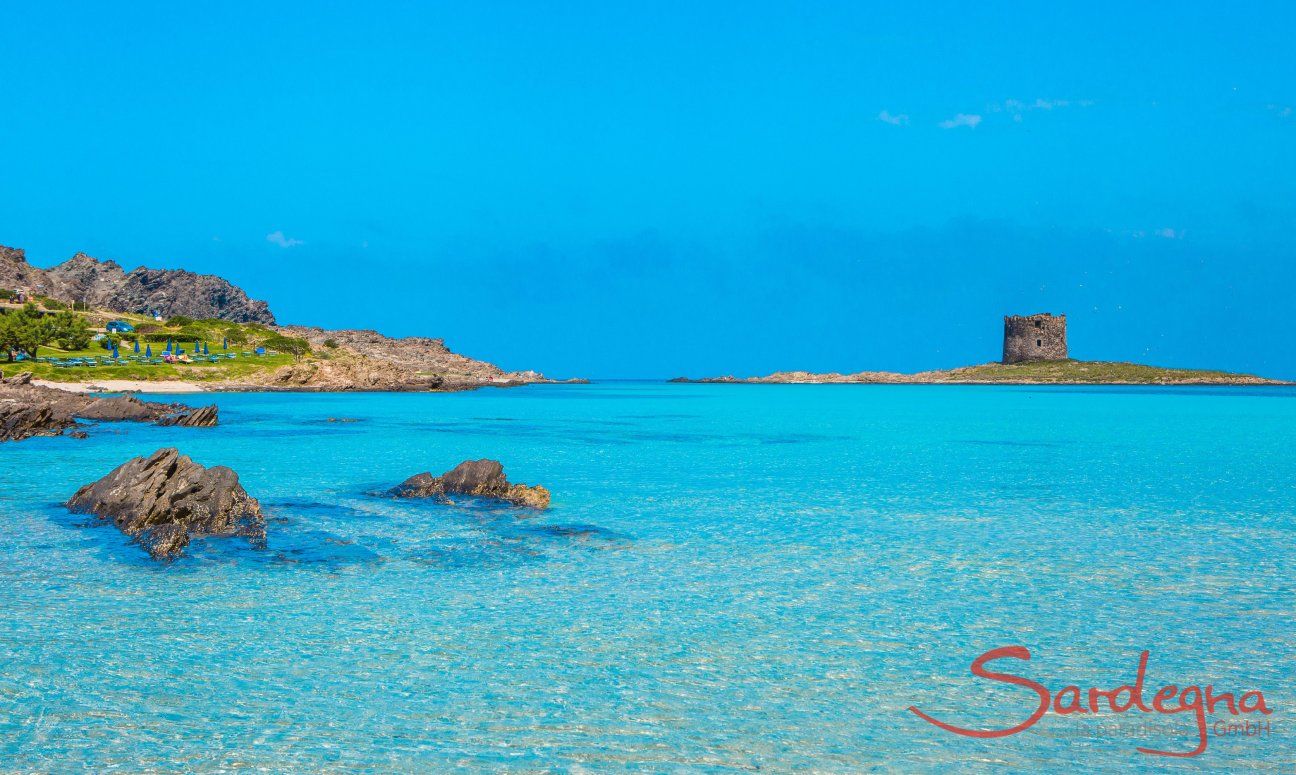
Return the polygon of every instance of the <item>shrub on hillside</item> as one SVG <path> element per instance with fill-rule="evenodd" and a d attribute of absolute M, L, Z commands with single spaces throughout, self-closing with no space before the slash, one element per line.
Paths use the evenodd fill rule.
<path fill-rule="evenodd" d="M 312 352 L 306 339 L 285 336 L 277 333 L 273 333 L 261 342 L 263 346 L 276 351 L 291 354 L 297 360 Z"/>
<path fill-rule="evenodd" d="M 187 334 L 182 334 L 178 332 L 149 332 L 141 335 L 139 340 L 154 343 L 164 343 L 169 340 L 178 343 L 192 343 L 200 341 L 204 338 L 191 333 Z"/>

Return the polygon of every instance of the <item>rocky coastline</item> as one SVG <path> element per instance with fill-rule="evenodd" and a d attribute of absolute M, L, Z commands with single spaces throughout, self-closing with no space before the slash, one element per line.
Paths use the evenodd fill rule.
<path fill-rule="evenodd" d="M 31 265 L 22 249 L 0 246 L 0 289 L 21 289 L 51 310 L 74 305 L 99 326 L 124 313 L 146 316 L 148 321 L 181 318 L 198 322 L 222 321 L 254 327 L 262 338 L 272 335 L 309 343 L 309 352 L 289 363 L 229 375 L 197 373 L 192 383 L 169 371 L 133 379 L 165 388 L 167 382 L 214 391 L 301 391 L 305 392 L 382 391 L 459 391 L 487 387 L 507 387 L 558 382 L 534 370 L 512 371 L 450 351 L 442 339 L 423 337 L 392 338 L 371 330 L 337 329 L 278 324 L 266 301 L 254 300 L 242 289 L 223 278 L 176 269 L 138 268 L 128 271 L 112 260 L 102 260 L 80 253 L 48 270 Z M 94 374 L 78 371 L 43 374 L 47 379 L 82 388 L 92 387 Z M 112 368 L 100 369 L 106 381 L 114 379 Z"/>
<path fill-rule="evenodd" d="M 97 422 L 151 422 L 158 425 L 188 427 L 212 427 L 218 423 L 218 408 L 214 405 L 196 408 L 181 404 L 142 401 L 132 396 L 100 397 L 34 384 L 26 373 L 7 378 L 0 378 L 0 441 L 18 441 L 36 436 L 55 436 L 79 427 L 78 420 Z"/>

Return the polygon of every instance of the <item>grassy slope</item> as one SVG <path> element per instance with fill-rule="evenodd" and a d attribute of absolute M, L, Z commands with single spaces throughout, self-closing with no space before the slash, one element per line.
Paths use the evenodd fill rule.
<path fill-rule="evenodd" d="M 12 364 L 0 361 L 0 370 L 6 372 L 31 371 L 36 378 L 64 382 L 78 382 L 115 379 L 128 380 L 236 381 L 261 372 L 268 372 L 293 362 L 292 356 L 285 354 L 243 357 L 241 352 L 252 352 L 256 344 L 273 333 L 262 327 L 221 321 L 197 321 L 187 326 L 185 330 L 202 333 L 212 354 L 239 353 L 239 357 L 212 363 L 104 366 L 55 368 L 52 364 L 27 361 Z M 140 315 L 96 311 L 88 315 L 93 325 L 101 327 L 108 319 L 125 320 L 137 326 L 151 324 L 160 328 L 153 335 L 179 334 L 181 327 L 162 324 Z M 53 347 L 41 347 L 39 356 L 60 358 L 83 357 L 105 358 L 109 354 L 96 341 L 87 349 L 66 351 Z M 160 358 L 165 342 L 151 342 L 154 358 Z M 130 340 L 125 340 L 119 349 L 123 356 L 134 353 Z M 230 338 L 229 351 L 220 350 L 222 338 Z M 193 344 L 181 343 L 191 355 Z M 141 353 L 146 343 L 141 339 Z M 242 344 L 236 339 L 246 339 Z"/>

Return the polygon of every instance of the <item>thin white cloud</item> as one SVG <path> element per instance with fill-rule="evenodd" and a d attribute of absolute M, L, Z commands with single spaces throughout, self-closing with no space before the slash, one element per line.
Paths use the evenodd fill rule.
<path fill-rule="evenodd" d="M 1184 239 L 1186 232 L 1184 229 L 1180 229 L 1168 227 L 1161 227 L 1153 229 L 1135 229 L 1122 232 L 1135 239 L 1143 239 L 1146 237 L 1154 237 L 1164 239 L 1175 240 Z"/>
<path fill-rule="evenodd" d="M 1038 98 L 1030 102 L 1014 99 L 1008 99 L 988 106 L 987 111 L 994 113 L 1007 113 L 1014 122 L 1021 122 L 1025 113 L 1041 110 L 1048 111 L 1072 107 L 1078 107 L 1085 108 L 1093 106 L 1095 102 L 1089 99 L 1074 100 L 1066 99 L 1050 99 Z"/>
<path fill-rule="evenodd" d="M 965 126 L 969 128 L 974 128 L 980 124 L 982 120 L 982 116 L 977 114 L 970 114 L 958 113 L 952 118 L 939 122 L 939 126 L 944 129 L 952 129 Z"/>
<path fill-rule="evenodd" d="M 305 244 L 302 240 L 286 237 L 284 233 L 279 229 L 265 236 L 267 241 L 282 248 L 289 248 Z"/>
<path fill-rule="evenodd" d="M 907 114 L 893 114 L 884 109 L 878 115 L 878 120 L 891 125 L 908 125 L 910 116 Z"/>

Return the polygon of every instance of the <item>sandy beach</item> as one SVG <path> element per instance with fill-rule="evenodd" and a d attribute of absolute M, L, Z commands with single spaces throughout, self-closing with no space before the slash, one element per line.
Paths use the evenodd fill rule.
<path fill-rule="evenodd" d="M 45 386 L 76 393 L 99 392 L 128 392 L 173 394 L 206 392 L 206 388 L 196 383 L 177 380 L 173 381 L 125 380 L 98 380 L 90 382 L 60 382 L 44 380 L 32 380 L 33 384 Z"/>

